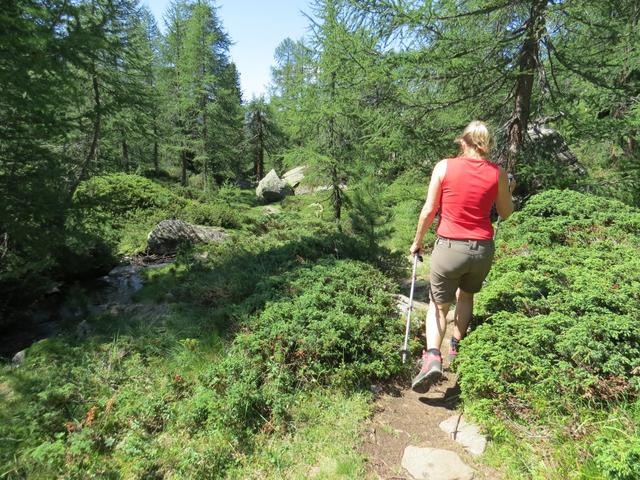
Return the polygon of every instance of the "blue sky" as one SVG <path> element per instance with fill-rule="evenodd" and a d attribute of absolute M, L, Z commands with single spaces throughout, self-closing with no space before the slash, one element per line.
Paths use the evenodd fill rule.
<path fill-rule="evenodd" d="M 286 36 L 296 40 L 306 35 L 308 22 L 301 12 L 311 13 L 308 0 L 224 0 L 214 2 L 218 7 L 218 14 L 226 30 L 234 43 L 230 50 L 231 57 L 238 67 L 244 100 L 247 101 L 256 96 L 266 93 L 266 87 L 270 79 L 270 68 L 272 64 L 275 48 Z M 143 0 L 151 9 L 161 29 L 165 28 L 162 18 L 170 0 Z"/>

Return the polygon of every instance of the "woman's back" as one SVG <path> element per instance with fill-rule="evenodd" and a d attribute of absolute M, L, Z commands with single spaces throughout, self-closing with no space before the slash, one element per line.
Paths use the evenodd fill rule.
<path fill-rule="evenodd" d="M 446 170 L 442 183 L 442 189 L 440 205 L 440 218 L 437 230 L 437 234 L 443 237 L 455 239 L 489 240 L 493 238 L 493 229 L 490 219 L 490 211 L 497 197 L 500 171 L 498 166 L 486 160 L 469 157 L 458 157 L 447 159 Z"/>

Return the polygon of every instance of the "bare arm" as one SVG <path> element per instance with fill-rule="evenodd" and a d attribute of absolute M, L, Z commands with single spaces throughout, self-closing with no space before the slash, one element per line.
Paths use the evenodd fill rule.
<path fill-rule="evenodd" d="M 424 236 L 430 227 L 440 206 L 441 194 L 441 188 L 442 180 L 446 171 L 446 160 L 441 160 L 435 167 L 432 173 L 426 200 L 419 217 L 417 229 L 413 244 L 409 250 L 413 254 L 420 251 L 423 247 L 423 240 Z"/>
<path fill-rule="evenodd" d="M 504 169 L 500 166 L 500 171 L 498 188 L 498 192 L 496 200 L 496 208 L 499 215 L 505 221 L 512 213 L 514 209 L 512 198 L 512 191 L 515 186 L 515 182 L 510 186 L 507 175 Z"/>

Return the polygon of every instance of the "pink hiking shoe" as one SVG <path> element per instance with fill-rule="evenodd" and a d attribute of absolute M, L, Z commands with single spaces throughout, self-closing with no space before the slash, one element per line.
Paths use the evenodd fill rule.
<path fill-rule="evenodd" d="M 422 367 L 419 373 L 412 381 L 412 390 L 413 390 L 419 393 L 423 393 L 427 391 L 431 385 L 440 380 L 442 376 L 442 358 L 440 353 L 423 351 L 422 363 Z"/>

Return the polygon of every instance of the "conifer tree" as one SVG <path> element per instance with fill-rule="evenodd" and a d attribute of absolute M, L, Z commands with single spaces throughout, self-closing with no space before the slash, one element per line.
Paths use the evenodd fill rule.
<path fill-rule="evenodd" d="M 276 146 L 281 135 L 274 118 L 273 110 L 263 97 L 253 99 L 246 107 L 245 121 L 246 141 L 249 150 L 253 159 L 253 172 L 257 181 L 259 181 L 264 177 L 265 171 L 265 154 L 270 151 Z"/>

